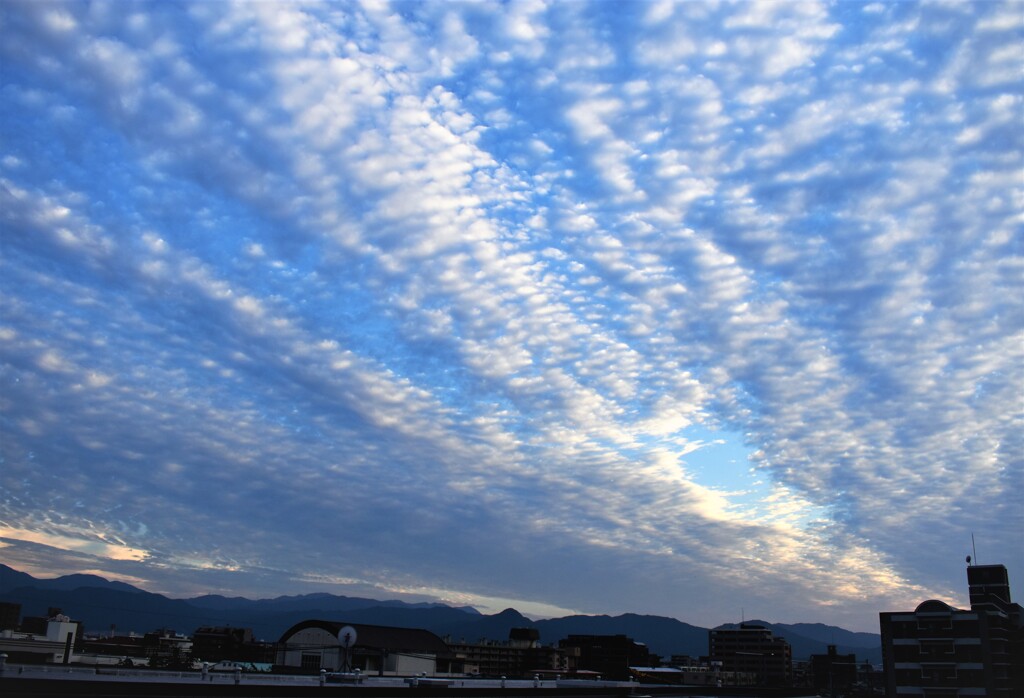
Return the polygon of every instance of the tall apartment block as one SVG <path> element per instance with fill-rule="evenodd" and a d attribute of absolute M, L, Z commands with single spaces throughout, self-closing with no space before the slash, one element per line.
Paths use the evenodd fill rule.
<path fill-rule="evenodd" d="M 970 610 L 960 610 L 938 600 L 923 601 L 913 612 L 883 612 L 880 616 L 886 694 L 891 698 L 899 696 L 970 696 L 1015 697 L 1024 696 L 1024 608 L 1011 601 L 1008 574 L 1004 565 L 972 565 L 967 568 Z"/>
<path fill-rule="evenodd" d="M 790 645 L 785 639 L 773 636 L 771 630 L 763 626 L 751 624 L 743 624 L 737 629 L 713 629 L 709 631 L 709 661 L 714 665 L 719 665 L 723 671 L 745 673 L 757 676 L 757 684 L 763 686 L 788 686 L 792 684 L 792 654 Z"/>

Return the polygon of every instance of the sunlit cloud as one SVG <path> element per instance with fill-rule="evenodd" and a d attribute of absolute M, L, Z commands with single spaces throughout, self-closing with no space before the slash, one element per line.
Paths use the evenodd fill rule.
<path fill-rule="evenodd" d="M 91 536 L 74 536 L 63 533 L 54 533 L 42 531 L 34 531 L 5 526 L 0 529 L 0 537 L 39 544 L 62 549 L 85 553 L 112 560 L 144 561 L 150 554 L 144 550 L 130 547 L 119 541 L 111 542 L 95 534 Z"/>

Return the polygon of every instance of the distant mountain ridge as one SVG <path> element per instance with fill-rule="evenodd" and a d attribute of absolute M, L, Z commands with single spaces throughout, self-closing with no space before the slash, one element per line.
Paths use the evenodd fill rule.
<path fill-rule="evenodd" d="M 398 600 L 383 601 L 365 598 L 340 596 L 322 592 L 295 596 L 281 596 L 269 599 L 252 600 L 242 597 L 226 597 L 218 595 L 205 595 L 189 599 L 188 603 L 202 608 L 223 609 L 272 609 L 280 611 L 315 607 L 327 610 L 344 612 L 361 608 L 374 607 L 433 608 L 438 607 L 453 608 L 444 604 L 425 602 L 410 603 Z M 467 613 L 480 615 L 477 609 L 466 606 L 457 609 Z"/>
<path fill-rule="evenodd" d="M 424 621 L 456 626 L 482 617 L 478 610 L 470 607 L 453 608 L 439 603 L 409 603 L 398 600 L 384 601 L 320 593 L 255 600 L 245 598 L 208 595 L 182 600 L 148 592 L 122 582 L 110 581 L 94 575 L 69 575 L 52 579 L 39 579 L 0 563 L 0 600 L 21 603 L 23 616 L 43 616 L 50 607 L 58 607 L 84 624 L 88 632 L 107 632 L 112 625 L 121 633 L 144 633 L 161 627 L 189 633 L 202 626 L 252 627 L 255 636 L 268 641 L 276 641 L 284 631 L 296 623 L 312 618 L 335 618 L 341 614 L 351 622 L 383 625 L 429 627 Z"/>
<path fill-rule="evenodd" d="M 19 587 L 28 586 L 41 589 L 70 590 L 81 588 L 105 588 L 128 592 L 141 592 L 141 590 L 129 584 L 117 581 L 111 581 L 97 575 L 85 574 L 72 574 L 50 579 L 41 579 L 35 578 L 28 574 L 0 564 L 0 594 Z"/>
<path fill-rule="evenodd" d="M 208 594 L 190 599 L 173 599 L 93 575 L 79 574 L 43 580 L 0 564 L 0 601 L 21 603 L 23 616 L 42 616 L 51 607 L 57 607 L 83 623 L 87 632 L 108 632 L 112 624 L 120 634 L 167 628 L 190 634 L 200 626 L 252 627 L 255 637 L 274 642 L 293 624 L 313 618 L 332 619 L 355 623 L 427 629 L 453 643 L 506 640 L 512 627 L 536 627 L 544 644 L 554 644 L 571 634 L 600 635 L 625 634 L 667 660 L 672 654 L 700 657 L 708 652 L 708 629 L 666 617 L 634 614 L 585 616 L 579 615 L 533 621 L 512 608 L 488 616 L 471 607 L 452 607 L 438 603 L 409 603 L 396 600 L 384 601 L 319 593 L 256 600 Z M 838 651 L 876 664 L 881 661 L 880 636 L 869 633 L 856 633 L 824 624 L 773 624 L 761 621 L 749 621 L 767 627 L 791 643 L 794 659 L 804 659 L 815 653 L 825 653 L 828 644 L 836 644 Z M 723 628 L 739 626 L 727 623 Z"/>
<path fill-rule="evenodd" d="M 556 636 L 565 637 L 572 634 L 607 635 L 624 634 L 646 645 L 649 651 L 668 660 L 673 654 L 686 655 L 695 658 L 708 653 L 708 630 L 668 617 L 632 614 L 617 615 L 575 616 L 538 621 L 537 625 L 543 636 Z"/>

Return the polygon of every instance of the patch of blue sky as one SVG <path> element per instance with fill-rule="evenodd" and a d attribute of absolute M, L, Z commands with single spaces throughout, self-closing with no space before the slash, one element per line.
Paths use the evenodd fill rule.
<path fill-rule="evenodd" d="M 738 521 L 768 525 L 783 523 L 800 528 L 819 526 L 835 517 L 832 505 L 812 503 L 786 485 L 775 481 L 769 468 L 760 462 L 756 451 L 743 434 L 727 428 L 717 428 L 703 424 L 694 424 L 670 436 L 641 435 L 636 438 L 637 447 L 623 452 L 627 459 L 643 459 L 644 451 L 661 450 L 678 453 L 678 464 L 686 480 L 721 495 L 727 503 L 728 515 Z"/>
<path fill-rule="evenodd" d="M 701 484 L 731 491 L 741 491 L 752 483 L 752 464 L 750 458 L 752 450 L 745 442 L 744 434 L 722 429 L 712 429 L 698 424 L 687 428 L 682 433 L 687 442 L 701 445 L 681 456 L 681 460 L 689 472 L 698 478 Z"/>
<path fill-rule="evenodd" d="M 688 476 L 701 485 L 735 494 L 744 492 L 750 487 L 752 470 L 750 460 L 751 449 L 744 442 L 743 435 L 736 432 L 713 428 L 702 424 L 693 424 L 668 437 L 652 436 L 642 436 L 637 440 L 648 447 L 662 447 L 679 451 L 678 462 Z"/>
<path fill-rule="evenodd" d="M 773 503 L 780 498 L 779 490 L 770 472 L 759 463 L 752 448 L 743 434 L 726 429 L 711 430 L 700 424 L 684 430 L 686 440 L 702 445 L 682 455 L 679 461 L 697 484 L 723 493 L 727 498 L 734 513 L 742 518 L 770 521 L 775 518 Z M 831 518 L 830 506 L 801 502 L 799 512 L 790 516 L 790 521 L 806 526 Z"/>
<path fill-rule="evenodd" d="M 73 105 L 47 105 L 39 107 L 22 102 L 23 110 L 3 110 L 0 126 L 5 134 L 3 170 L 16 170 L 20 183 L 32 183 L 47 195 L 75 201 L 91 223 L 129 249 L 145 234 L 165 240 L 175 252 L 196 254 L 206 262 L 225 267 L 240 254 L 238 238 L 264 236 L 268 225 L 238 201 L 211 194 L 207 188 L 187 178 L 169 176 L 163 171 L 156 177 L 146 164 L 147 149 L 127 140 L 120 131 L 106 127 L 101 116 L 80 102 Z M 71 264 L 65 272 L 76 273 Z M 96 165 L 101 162 L 111 163 L 101 168 Z"/>
<path fill-rule="evenodd" d="M 136 203 L 133 194 L 147 178 L 135 165 L 131 146 L 118 134 L 96 124 L 94 115 L 79 105 L 48 103 L 48 98 L 35 95 L 36 99 L 9 84 L 4 97 L 19 108 L 1 111 L 0 132 L 4 133 L 1 171 L 8 176 L 16 175 L 21 185 L 29 184 L 54 198 L 77 198 L 100 225 L 136 214 Z M 111 165 L 96 173 L 96 163 L 111 160 Z"/>

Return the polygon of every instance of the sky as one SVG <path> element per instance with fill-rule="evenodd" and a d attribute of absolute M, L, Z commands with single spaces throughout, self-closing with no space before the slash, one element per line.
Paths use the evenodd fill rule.
<path fill-rule="evenodd" d="M 929 597 L 967 606 L 965 556 L 1008 566 L 1016 600 L 1024 601 L 1024 496 L 1024 3 L 696 2 L 0 2 L 0 560 L 39 577 L 87 571 L 179 598 L 211 593 L 259 597 L 318 592 L 472 605 L 489 614 L 511 606 L 532 617 L 631 612 L 670 616 L 705 627 L 745 619 L 828 623 L 877 633 L 878 612 L 911 609 Z"/>

